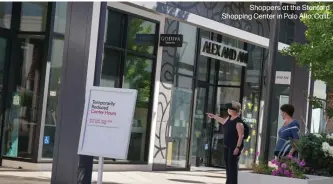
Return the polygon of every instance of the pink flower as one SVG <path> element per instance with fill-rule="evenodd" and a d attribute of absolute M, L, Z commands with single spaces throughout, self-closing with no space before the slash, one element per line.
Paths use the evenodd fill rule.
<path fill-rule="evenodd" d="M 302 167 L 304 167 L 306 164 L 304 160 L 303 160 L 298 164 Z"/>
<path fill-rule="evenodd" d="M 293 156 L 289 154 L 288 153 L 288 158 L 291 159 L 293 158 Z"/>
<path fill-rule="evenodd" d="M 282 168 L 279 168 L 275 171 L 278 173 L 284 174 L 283 173 L 283 172 Z"/>
<path fill-rule="evenodd" d="M 277 172 L 276 171 L 272 171 L 272 175 L 275 176 L 277 175 Z"/>
<path fill-rule="evenodd" d="M 287 164 L 284 163 L 280 166 L 284 169 L 288 168 L 287 167 Z"/>
<path fill-rule="evenodd" d="M 291 174 L 289 170 L 285 170 L 284 173 L 286 176 L 290 176 L 290 174 Z"/>
<path fill-rule="evenodd" d="M 276 161 L 275 164 L 276 166 L 280 166 L 280 162 Z"/>
<path fill-rule="evenodd" d="M 276 162 L 276 160 L 274 159 L 270 161 L 272 162 L 270 163 L 275 164 Z"/>

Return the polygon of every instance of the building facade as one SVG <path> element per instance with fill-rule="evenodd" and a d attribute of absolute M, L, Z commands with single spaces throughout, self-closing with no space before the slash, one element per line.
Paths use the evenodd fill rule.
<path fill-rule="evenodd" d="M 88 10 L 67 8 L 69 3 L 60 2 L 52 3 L 7 3 L 1 3 L 1 54 L 0 67 L 2 67 L 2 133 L 2 165 L 6 166 L 45 170 L 50 169 L 53 157 L 57 162 L 63 148 L 67 147 L 69 152 L 76 156 L 79 132 L 76 125 L 81 123 L 82 114 L 72 115 L 81 117 L 66 123 L 56 111 L 66 102 L 58 96 L 70 93 L 64 90 L 77 90 L 77 94 L 84 96 L 85 92 L 77 89 L 81 86 L 69 87 L 67 83 L 72 75 L 79 75 L 86 79 L 85 88 L 96 86 L 138 89 L 138 94 L 127 160 L 106 159 L 106 168 L 117 170 L 167 170 L 182 169 L 187 170 L 191 167 L 224 167 L 222 147 L 223 143 L 223 134 L 220 124 L 206 118 L 205 112 L 227 113 L 223 105 L 231 101 L 239 101 L 243 107 L 242 116 L 251 127 L 251 134 L 245 142 L 245 147 L 240 161 L 241 167 L 248 168 L 253 163 L 263 141 L 270 141 L 270 154 L 273 154 L 278 127 L 283 123 L 279 116 L 279 105 L 291 102 L 300 110 L 296 118 L 300 119 L 304 117 L 304 127 L 314 126 L 317 130 L 322 120 L 310 120 L 312 114 L 317 113 L 306 104 L 298 103 L 310 93 L 313 85 L 320 85 L 309 78 L 309 72 L 303 68 L 298 68 L 292 58 L 277 53 L 276 72 L 289 79 L 274 84 L 271 118 L 270 122 L 261 122 L 266 70 L 271 22 L 266 19 L 222 19 L 222 14 L 263 14 L 268 12 L 253 11 L 250 7 L 250 3 L 231 2 L 159 3 L 123 3 L 115 2 L 103 3 L 97 2 L 85 4 Z M 280 29 L 279 52 L 293 41 L 297 40 L 295 34 L 298 23 L 294 20 L 282 19 Z M 161 46 L 160 36 L 166 33 L 169 37 L 182 36 L 180 45 Z M 87 59 L 84 70 L 66 74 L 67 67 L 77 65 L 75 54 Z M 260 136 L 262 131 L 270 131 L 271 140 L 263 140 Z M 84 25 L 85 29 L 73 35 L 71 27 Z M 81 14 L 88 17 L 80 22 L 70 21 Z M 270 130 L 261 130 L 262 123 L 271 123 Z M 294 76 L 305 79 L 298 86 L 294 81 Z M 64 138 L 60 136 L 65 131 L 73 137 Z M 72 49 L 68 45 L 72 39 L 77 39 Z M 292 91 L 305 90 L 303 95 L 297 95 Z M 270 3 L 254 3 L 259 7 Z M 75 47 L 80 50 L 85 54 L 75 52 Z M 315 126 L 308 123 L 313 121 L 317 122 Z M 71 60 L 63 60 L 71 55 Z"/>

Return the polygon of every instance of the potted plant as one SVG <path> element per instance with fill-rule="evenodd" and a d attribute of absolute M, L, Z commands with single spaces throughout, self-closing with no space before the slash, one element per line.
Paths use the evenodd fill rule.
<path fill-rule="evenodd" d="M 333 135 L 325 133 L 319 134 L 308 134 L 301 137 L 300 140 L 294 143 L 293 144 L 295 148 L 300 154 L 300 158 L 307 160 L 307 166 L 312 169 L 306 170 L 306 174 L 308 174 L 320 176 L 333 177 Z"/>
<path fill-rule="evenodd" d="M 239 172 L 239 184 L 249 184 L 247 183 L 265 184 L 269 183 L 274 184 L 333 184 L 333 135 L 322 133 L 324 134 L 309 134 L 301 136 L 299 140 L 291 143 L 300 154 L 299 158 L 285 157 L 275 160 L 275 159 L 270 162 L 273 165 L 263 164 L 261 163 L 253 165 L 253 171 L 247 172 Z"/>

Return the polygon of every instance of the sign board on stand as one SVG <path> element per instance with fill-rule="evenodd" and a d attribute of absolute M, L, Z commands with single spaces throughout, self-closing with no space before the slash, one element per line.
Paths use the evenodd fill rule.
<path fill-rule="evenodd" d="M 102 183 L 103 162 L 103 158 L 127 159 L 128 149 L 130 140 L 131 130 L 137 95 L 137 90 L 129 89 L 97 87 L 93 87 L 87 91 L 84 113 L 82 123 L 78 154 L 99 157 L 98 183 Z"/>

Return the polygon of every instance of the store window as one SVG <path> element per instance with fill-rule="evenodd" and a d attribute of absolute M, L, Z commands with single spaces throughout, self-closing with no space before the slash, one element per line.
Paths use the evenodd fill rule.
<path fill-rule="evenodd" d="M 326 104 L 325 102 L 327 98 L 327 86 L 325 82 L 319 80 L 315 80 L 313 86 L 313 96 L 321 100 L 322 100 L 322 107 L 320 108 L 312 108 L 311 123 L 310 121 L 311 125 L 310 132 L 313 133 L 321 133 L 325 131 L 326 131 L 326 123 L 325 112 Z"/>
<path fill-rule="evenodd" d="M 196 57 L 197 27 L 187 24 L 179 22 L 175 20 L 166 19 L 165 34 L 179 34 L 183 35 L 183 42 L 182 47 L 164 47 L 163 52 L 168 55 L 162 58 L 167 62 L 168 66 L 168 71 L 173 75 L 177 74 L 194 77 L 194 73 Z M 161 68 L 166 70 L 166 66 Z"/>
<path fill-rule="evenodd" d="M 257 134 L 259 118 L 260 97 L 261 89 L 260 87 L 261 83 L 261 75 L 262 67 L 264 60 L 264 55 L 265 49 L 251 44 L 247 44 L 249 61 L 245 70 L 243 99 L 242 100 L 242 117 L 246 123 L 250 126 L 250 133 L 248 138 L 244 142 L 244 146 L 243 153 L 240 158 L 240 163 L 241 167 L 245 167 L 250 168 L 252 165 L 256 156 Z"/>
<path fill-rule="evenodd" d="M 5 28 L 9 29 L 11 24 L 12 10 L 12 6 L 13 6 L 12 2 L 0 2 L 0 26 L 1 28 Z"/>
<path fill-rule="evenodd" d="M 147 153 L 150 129 L 151 109 L 154 75 L 153 77 L 156 58 L 157 43 L 158 35 L 157 30 L 158 24 L 152 21 L 140 18 L 127 14 L 121 13 L 109 8 L 106 22 L 106 26 L 104 42 L 104 50 L 100 85 L 106 87 L 138 89 L 138 93 L 136 106 L 133 123 L 128 156 L 127 160 L 135 162 L 143 162 L 147 161 Z"/>
<path fill-rule="evenodd" d="M 48 2 L 22 2 L 21 14 L 20 29 L 22 31 L 41 32 L 45 31 L 45 28 L 47 20 L 47 12 Z"/>

